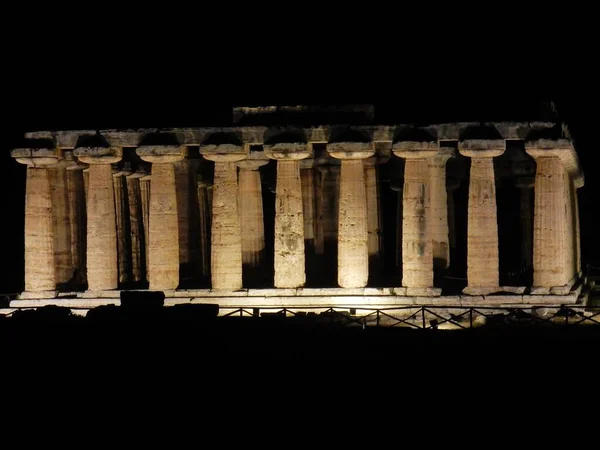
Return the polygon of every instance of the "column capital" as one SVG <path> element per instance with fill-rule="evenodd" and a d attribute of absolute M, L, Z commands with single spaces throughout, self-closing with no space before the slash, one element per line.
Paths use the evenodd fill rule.
<path fill-rule="evenodd" d="M 501 139 L 466 139 L 458 142 L 458 149 L 461 155 L 472 158 L 491 158 L 499 156 L 503 154 L 505 150 L 505 140 Z"/>
<path fill-rule="evenodd" d="M 421 142 L 417 141 L 400 141 L 393 144 L 392 150 L 395 155 L 407 159 L 422 159 L 434 157 L 438 153 L 439 147 L 437 141 L 425 141 Z"/>
<path fill-rule="evenodd" d="M 73 154 L 80 162 L 92 165 L 100 165 L 118 163 L 122 158 L 122 147 L 79 147 L 74 150 Z"/>
<path fill-rule="evenodd" d="M 47 168 L 58 163 L 59 160 L 55 149 L 49 148 L 19 148 L 11 150 L 11 156 L 16 159 L 16 161 L 29 167 Z"/>
<path fill-rule="evenodd" d="M 375 146 L 373 142 L 335 142 L 327 144 L 327 153 L 334 158 L 344 160 L 352 160 L 369 158 L 375 154 Z"/>
<path fill-rule="evenodd" d="M 296 142 L 298 143 L 286 143 L 264 144 L 263 148 L 266 156 L 271 159 L 280 160 L 299 160 L 307 158 L 312 155 L 312 148 L 306 143 Z"/>
<path fill-rule="evenodd" d="M 215 162 L 237 162 L 246 159 L 249 153 L 249 147 L 241 144 L 224 143 L 222 144 L 206 144 L 200 146 L 200 154 L 206 159 Z"/>
<path fill-rule="evenodd" d="M 183 159 L 187 154 L 187 147 L 178 145 L 141 145 L 136 150 L 137 155 L 144 161 L 152 163 L 174 163 Z"/>
<path fill-rule="evenodd" d="M 564 139 L 550 140 L 552 139 L 540 139 L 525 142 L 525 149 L 527 153 L 535 159 L 547 157 L 556 157 L 560 158 L 561 162 L 573 180 L 577 188 L 583 187 L 585 181 L 583 173 L 580 166 L 577 154 L 571 141 Z"/>

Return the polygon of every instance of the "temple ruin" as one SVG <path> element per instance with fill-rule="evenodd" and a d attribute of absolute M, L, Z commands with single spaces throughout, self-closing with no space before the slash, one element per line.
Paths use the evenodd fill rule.
<path fill-rule="evenodd" d="M 569 131 L 561 121 L 513 122 L 472 122 L 416 124 L 376 124 L 372 105 L 355 105 L 334 109 L 303 107 L 234 107 L 232 126 L 198 128 L 47 131 L 25 133 L 23 147 L 12 150 L 14 160 L 27 166 L 25 222 L 25 289 L 10 305 L 13 309 L 55 304 L 84 310 L 105 304 L 118 304 L 121 290 L 164 291 L 167 305 L 183 303 L 218 303 L 221 315 L 240 307 L 256 312 L 272 307 L 307 308 L 347 307 L 359 315 L 362 308 L 421 305 L 560 305 L 583 302 L 577 191 L 585 181 Z M 338 124 L 323 118 L 340 117 Z"/>

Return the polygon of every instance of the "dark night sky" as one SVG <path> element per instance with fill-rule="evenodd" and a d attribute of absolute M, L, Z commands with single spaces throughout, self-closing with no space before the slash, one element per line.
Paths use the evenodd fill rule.
<path fill-rule="evenodd" d="M 438 89 L 430 90 L 430 82 L 413 75 L 393 82 L 388 76 L 380 81 L 372 74 L 364 77 L 336 71 L 319 73 L 314 71 L 239 71 L 179 70 L 140 70 L 128 69 L 114 70 L 110 67 L 98 69 L 86 65 L 72 71 L 49 73 L 39 70 L 21 70 L 12 74 L 11 92 L 6 96 L 3 108 L 5 112 L 0 144 L 0 187 L 3 209 L 2 265 L 8 269 L 1 274 L 0 292 L 15 286 L 15 280 L 23 277 L 23 220 L 25 167 L 13 161 L 9 154 L 11 148 L 17 145 L 25 130 L 126 128 L 225 125 L 231 124 L 231 105 L 375 103 L 376 120 L 401 123 L 414 122 L 469 120 L 535 119 L 537 102 L 542 99 L 555 101 L 559 114 L 568 124 L 576 141 L 576 146 L 586 177 L 586 184 L 580 193 L 583 262 L 600 266 L 600 237 L 595 234 L 593 205 L 600 190 L 600 181 L 593 174 L 596 147 L 594 103 L 587 89 L 569 84 L 558 85 L 562 89 L 548 90 L 534 90 L 522 85 L 517 89 L 502 90 L 492 83 L 440 85 Z"/>

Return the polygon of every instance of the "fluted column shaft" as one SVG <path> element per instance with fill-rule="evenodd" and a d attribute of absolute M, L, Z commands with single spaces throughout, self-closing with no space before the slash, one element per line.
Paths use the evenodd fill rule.
<path fill-rule="evenodd" d="M 56 284 L 63 284 L 72 279 L 74 273 L 71 246 L 71 232 L 70 209 L 67 174 L 66 167 L 76 164 L 73 160 L 72 152 L 67 152 L 69 159 L 63 159 L 56 165 L 49 169 L 53 218 L 53 228 Z"/>
<path fill-rule="evenodd" d="M 314 164 L 313 160 L 302 160 L 300 173 L 301 177 L 304 224 L 304 238 L 310 245 L 314 245 L 315 235 L 315 181 L 313 164 Z"/>
<path fill-rule="evenodd" d="M 117 230 L 117 248 L 118 260 L 119 282 L 124 283 L 128 282 L 130 278 L 131 268 L 131 235 L 127 186 L 126 176 L 130 174 L 130 171 L 120 171 L 113 174 L 113 186 L 115 198 L 115 206 Z"/>
<path fill-rule="evenodd" d="M 85 283 L 86 271 L 86 247 L 87 233 L 86 229 L 87 225 L 86 220 L 86 202 L 83 178 L 83 170 L 88 166 L 80 164 L 78 164 L 67 168 L 68 193 L 70 220 L 71 252 L 73 269 L 76 274 L 75 282 L 79 284 Z"/>
<path fill-rule="evenodd" d="M 302 196 L 299 161 L 291 160 L 279 160 L 277 164 L 276 207 L 275 224 L 275 253 L 274 257 L 275 269 L 275 287 L 282 288 L 291 288 L 303 286 L 306 280 L 305 269 L 304 236 L 304 226 Z"/>
<path fill-rule="evenodd" d="M 558 156 L 552 157 L 540 157 L 536 158 L 537 167 L 536 171 L 535 186 L 533 253 L 534 279 L 533 283 L 535 287 L 551 287 L 564 285 L 570 280 L 567 264 L 566 234 L 567 236 L 566 187 L 565 169 Z"/>
<path fill-rule="evenodd" d="M 434 288 L 433 278 L 433 243 L 431 231 L 432 218 L 431 201 L 431 183 L 430 162 L 433 157 L 440 154 L 437 142 L 402 141 L 394 144 L 393 149 L 395 155 L 405 159 L 403 194 L 402 241 L 402 285 L 407 288 L 407 295 L 440 295 L 441 291 Z"/>
<path fill-rule="evenodd" d="M 212 206 L 211 241 L 211 277 L 213 289 L 228 289 L 235 290 L 242 288 L 242 260 L 241 231 L 238 204 L 237 166 L 233 161 L 215 161 Z"/>
<path fill-rule="evenodd" d="M 27 172 L 25 206 L 25 291 L 39 293 L 46 291 L 56 291 L 56 274 L 54 260 L 53 214 L 52 210 L 49 168 L 58 162 L 53 149 L 34 150 L 30 149 L 15 149 L 12 154 L 18 162 L 27 165 Z"/>
<path fill-rule="evenodd" d="M 178 208 L 175 169 L 174 164 L 182 160 L 186 154 L 186 148 L 174 145 L 138 146 L 137 153 L 144 161 L 152 163 L 150 189 L 148 263 L 147 271 L 150 290 L 167 290 L 176 289 L 179 284 L 179 270 L 180 252 Z"/>
<path fill-rule="evenodd" d="M 328 144 L 328 151 L 331 156 L 341 160 L 340 185 L 339 190 L 338 237 L 338 283 L 340 287 L 351 288 L 367 286 L 369 271 L 368 233 L 367 210 L 367 197 L 365 179 L 365 170 L 363 160 L 370 157 L 375 153 L 372 143 L 362 143 L 349 142 Z"/>
<path fill-rule="evenodd" d="M 375 270 L 379 263 L 381 247 L 381 216 L 379 187 L 377 167 L 377 159 L 373 157 L 364 160 L 364 168 L 367 214 L 367 227 L 368 239 L 367 244 L 370 263 L 370 271 Z"/>
<path fill-rule="evenodd" d="M 146 271 L 146 278 L 148 281 L 149 257 L 149 228 L 150 196 L 151 175 L 147 175 L 140 178 L 140 198 L 142 214 L 142 220 L 144 235 L 144 256 Z"/>
<path fill-rule="evenodd" d="M 131 236 L 131 259 L 132 281 L 139 282 L 145 279 L 146 272 L 145 255 L 145 243 L 143 219 L 141 200 L 141 193 L 140 178 L 146 176 L 146 173 L 137 172 L 127 175 L 126 179 L 127 187 L 127 195 L 129 207 L 129 217 Z"/>
<path fill-rule="evenodd" d="M 463 141 L 459 145 L 459 149 L 462 154 L 471 158 L 470 178 L 468 203 L 467 256 L 467 277 L 468 285 L 463 292 L 470 294 L 483 294 L 499 290 L 499 264 L 498 229 L 495 179 L 493 157 L 500 156 L 504 151 L 504 141 L 490 141 L 490 143 L 471 143 Z"/>
<path fill-rule="evenodd" d="M 406 159 L 405 166 L 403 197 L 403 211 L 402 268 L 402 286 L 424 288 L 433 286 L 431 227 L 431 210 L 429 202 L 430 194 L 430 187 L 428 182 L 429 172 L 427 159 Z"/>
<path fill-rule="evenodd" d="M 264 233 L 263 207 L 261 181 L 259 168 L 269 162 L 265 160 L 245 160 L 237 163 L 239 169 L 239 209 L 241 229 L 242 264 L 251 269 L 256 269 L 261 266 L 264 255 L 265 242 Z"/>
<path fill-rule="evenodd" d="M 448 211 L 446 184 L 446 162 L 451 156 L 453 151 L 449 148 L 442 148 L 439 154 L 429 160 L 429 169 L 431 181 L 430 201 L 431 205 L 431 226 L 432 248 L 434 267 L 441 268 L 446 268 L 450 265 Z"/>
<path fill-rule="evenodd" d="M 121 160 L 122 154 L 122 148 L 77 148 L 74 153 L 80 161 L 90 165 L 88 175 L 87 214 L 87 247 L 86 258 L 88 290 L 93 291 L 116 289 L 118 285 L 117 238 L 114 193 L 111 165 Z"/>
<path fill-rule="evenodd" d="M 306 144 L 300 143 L 284 143 L 273 145 L 264 145 L 265 153 L 269 158 L 277 160 L 276 197 L 275 203 L 274 278 L 275 288 L 295 288 L 303 286 L 306 282 L 305 259 L 304 224 L 302 189 L 300 174 L 300 160 L 310 156 L 311 152 Z"/>

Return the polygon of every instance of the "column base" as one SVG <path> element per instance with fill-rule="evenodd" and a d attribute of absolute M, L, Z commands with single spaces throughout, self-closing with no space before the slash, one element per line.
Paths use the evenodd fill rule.
<path fill-rule="evenodd" d="M 551 294 L 556 295 L 566 295 L 570 293 L 574 285 L 580 280 L 582 276 L 582 272 L 578 272 L 567 284 L 560 286 L 554 286 L 550 287 L 536 286 L 532 287 L 530 294 L 533 295 L 547 295 Z"/>
<path fill-rule="evenodd" d="M 20 295 L 19 293 L 18 299 L 49 299 L 56 298 L 57 296 L 57 291 L 52 290 L 54 291 L 40 291 L 36 292 L 32 291 L 23 291 Z"/>
<path fill-rule="evenodd" d="M 405 287 L 406 291 L 406 296 L 415 296 L 436 297 L 441 296 L 442 288 L 426 287 Z"/>

